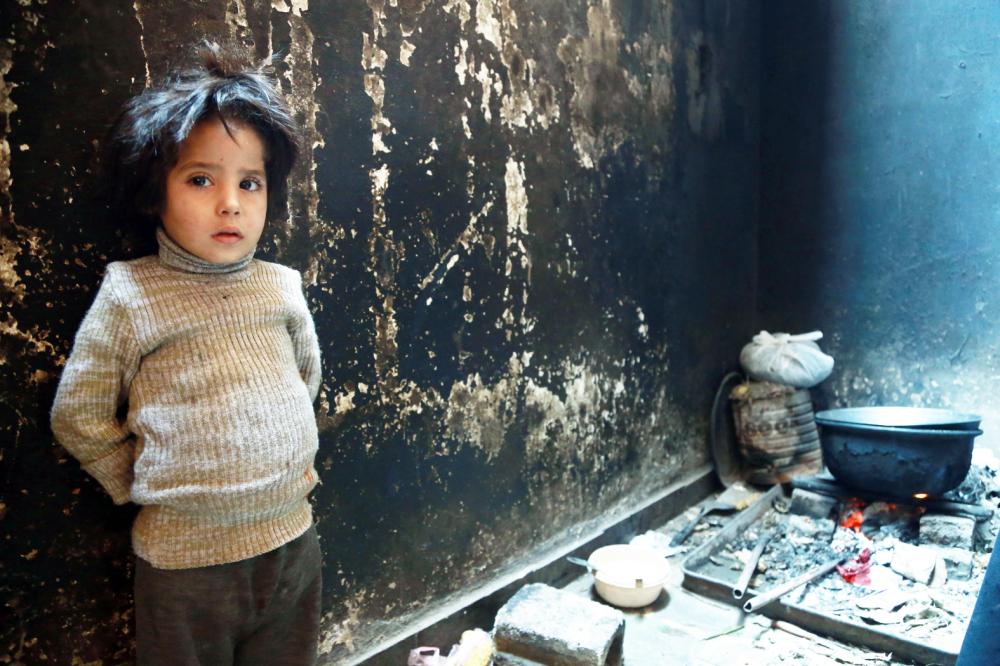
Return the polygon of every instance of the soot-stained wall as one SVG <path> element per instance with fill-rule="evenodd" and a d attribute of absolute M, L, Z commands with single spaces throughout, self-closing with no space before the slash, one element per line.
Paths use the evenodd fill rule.
<path fill-rule="evenodd" d="M 1000 179 L 1000 45 L 994 28 L 1000 20 L 1000 6 L 991 2 L 790 2 L 764 2 L 763 125 L 760 294 L 761 328 L 799 332 L 816 328 L 827 334 L 820 344 L 837 359 L 834 374 L 813 393 L 818 403 L 833 407 L 883 404 L 946 407 L 977 412 L 984 416 L 982 443 L 1000 452 L 1000 399 L 994 387 L 1000 372 L 1000 277 L 997 192 Z"/>
<path fill-rule="evenodd" d="M 371 0 L 23 1 L 0 4 L 0 252 L 2 404 L 2 641 L 0 659 L 28 663 L 128 663 L 132 653 L 130 524 L 136 507 L 115 507 L 50 435 L 47 413 L 73 337 L 108 261 L 126 258 L 119 235 L 86 195 L 98 141 L 121 102 L 180 63 L 188 45 L 206 35 L 242 39 L 262 57 L 274 55 L 283 85 L 306 132 L 306 157 L 292 178 L 288 220 L 271 221 L 259 255 L 303 270 L 325 361 L 319 406 L 321 486 L 312 495 L 325 556 L 322 654 L 332 664 L 357 658 L 482 586 L 631 509 L 707 459 L 707 419 L 713 389 L 752 330 L 756 271 L 759 19 L 755 3 L 592 0 Z"/>

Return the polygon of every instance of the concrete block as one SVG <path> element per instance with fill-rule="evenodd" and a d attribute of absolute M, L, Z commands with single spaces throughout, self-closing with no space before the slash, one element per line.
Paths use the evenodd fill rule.
<path fill-rule="evenodd" d="M 925 584 L 931 584 L 933 578 L 940 567 L 946 567 L 946 563 L 940 562 L 940 556 L 936 549 L 899 542 L 895 544 L 892 560 L 890 566 L 893 571 L 914 581 Z"/>
<path fill-rule="evenodd" d="M 553 666 L 599 666 L 620 664 L 625 624 L 624 614 L 619 610 L 543 584 L 534 583 L 523 586 L 501 609 L 496 616 L 493 632 L 496 649 L 509 655 Z"/>
<path fill-rule="evenodd" d="M 492 666 L 546 666 L 546 664 L 529 659 L 513 655 L 503 652 L 498 652 L 493 655 Z"/>
<path fill-rule="evenodd" d="M 960 580 L 969 580 L 972 575 L 974 556 L 973 552 L 965 549 L 942 546 L 925 546 L 936 550 L 943 559 L 947 568 L 949 578 Z"/>
<path fill-rule="evenodd" d="M 975 520 L 964 516 L 956 516 L 927 513 L 920 518 L 920 544 L 938 545 L 971 550 L 973 546 L 973 537 L 975 529 Z"/>
<path fill-rule="evenodd" d="M 797 487 L 792 493 L 788 512 L 816 518 L 825 519 L 830 517 L 837 508 L 838 502 L 836 498 L 802 489 Z"/>

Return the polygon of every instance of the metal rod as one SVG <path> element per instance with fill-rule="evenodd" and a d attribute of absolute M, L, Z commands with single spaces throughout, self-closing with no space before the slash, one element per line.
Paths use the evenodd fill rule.
<path fill-rule="evenodd" d="M 678 546 L 684 542 L 704 516 L 709 512 L 710 508 L 707 504 L 699 509 L 697 516 L 691 521 L 679 532 L 674 536 L 669 545 L 672 546 Z"/>
<path fill-rule="evenodd" d="M 755 570 L 758 562 L 762 554 L 772 537 L 771 532 L 766 532 L 761 535 L 758 541 L 737 581 L 732 589 L 732 594 L 735 599 L 740 599 L 743 597 Z"/>
<path fill-rule="evenodd" d="M 799 488 L 837 498 L 857 497 L 866 501 L 882 500 L 919 507 L 921 506 L 933 511 L 955 514 L 960 514 L 974 518 L 978 521 L 992 517 L 993 510 L 973 504 L 962 503 L 939 499 L 919 499 L 912 497 L 902 497 L 888 493 L 875 493 L 850 487 L 840 484 L 835 481 L 821 478 L 797 477 L 791 481 L 793 488 Z"/>
<path fill-rule="evenodd" d="M 754 612 L 778 599 L 785 594 L 826 574 L 844 561 L 845 557 L 840 557 L 807 572 L 751 599 L 744 604 L 743 608 L 748 613 Z"/>

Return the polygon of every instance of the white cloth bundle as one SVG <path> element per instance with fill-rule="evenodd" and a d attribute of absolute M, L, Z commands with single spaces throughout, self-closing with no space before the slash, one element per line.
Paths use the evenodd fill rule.
<path fill-rule="evenodd" d="M 760 331 L 740 352 L 740 363 L 752 379 L 775 382 L 800 388 L 809 388 L 818 384 L 824 380 L 831 374 L 834 364 L 834 359 L 821 351 L 815 341 L 821 339 L 823 334 L 819 331 L 796 335 L 784 333 L 771 334 L 766 331 Z"/>

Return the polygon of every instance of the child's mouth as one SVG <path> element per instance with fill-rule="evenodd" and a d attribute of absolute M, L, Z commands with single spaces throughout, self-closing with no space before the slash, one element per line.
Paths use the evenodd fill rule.
<path fill-rule="evenodd" d="M 220 242 L 227 244 L 235 243 L 242 239 L 242 235 L 237 232 L 230 232 L 226 231 L 214 234 L 212 238 Z"/>

